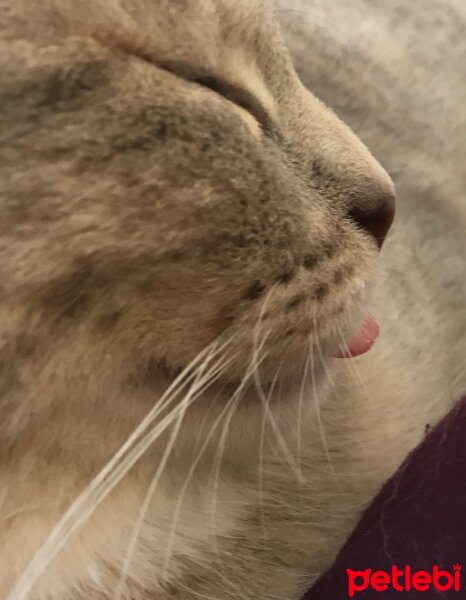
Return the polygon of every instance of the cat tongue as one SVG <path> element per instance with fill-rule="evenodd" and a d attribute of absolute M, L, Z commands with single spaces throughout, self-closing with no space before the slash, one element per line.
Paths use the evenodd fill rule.
<path fill-rule="evenodd" d="M 365 353 L 372 348 L 379 334 L 379 326 L 375 318 L 370 315 L 367 315 L 362 322 L 358 330 L 342 349 L 341 347 L 335 356 L 337 358 L 346 358 L 358 356 Z"/>

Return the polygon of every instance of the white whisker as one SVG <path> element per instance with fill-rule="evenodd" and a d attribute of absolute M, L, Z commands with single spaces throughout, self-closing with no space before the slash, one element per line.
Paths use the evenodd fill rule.
<path fill-rule="evenodd" d="M 233 415 L 241 399 L 241 395 L 245 387 L 248 383 L 252 374 L 256 373 L 261 361 L 265 360 L 265 354 L 259 362 L 259 355 L 267 340 L 269 334 L 266 334 L 262 340 L 260 347 L 256 348 L 248 368 L 241 382 L 232 397 L 234 400 L 232 408 L 224 425 L 218 446 L 212 471 L 213 483 L 211 507 L 210 506 L 211 521 L 215 522 L 216 506 L 216 500 L 218 493 L 218 482 L 220 474 L 221 461 L 223 456 L 227 432 Z M 215 536 L 214 541 L 215 544 Z"/>
<path fill-rule="evenodd" d="M 174 511 L 174 516 L 172 521 L 172 525 L 168 539 L 165 555 L 164 566 L 162 572 L 162 578 L 167 575 L 169 561 L 174 541 L 176 526 L 184 497 L 191 479 L 201 459 L 204 452 L 207 447 L 214 432 L 217 426 L 226 412 L 230 409 L 231 403 L 235 396 L 233 396 L 226 404 L 224 408 L 211 427 L 209 434 L 206 436 L 203 444 L 197 455 L 191 463 L 191 465 L 177 499 Z"/>
<path fill-rule="evenodd" d="M 114 595 L 114 600 L 120 600 L 131 563 L 145 518 L 156 489 L 156 487 L 164 470 L 180 430 L 183 419 L 189 406 L 199 395 L 199 389 L 207 379 L 210 385 L 213 381 L 208 379 L 215 370 L 216 366 L 212 367 L 207 375 L 204 374 L 205 369 L 215 350 L 214 344 L 206 359 L 197 373 L 196 378 L 189 391 L 182 402 L 182 409 L 179 415 L 160 463 L 156 471 L 145 497 L 134 528 L 132 534 L 119 579 Z"/>
<path fill-rule="evenodd" d="M 314 401 L 316 412 L 316 416 L 324 451 L 326 456 L 329 467 L 336 481 L 336 474 L 332 463 L 327 440 L 321 416 L 320 409 L 319 401 L 315 377 L 315 367 L 314 358 L 312 336 L 309 343 L 310 351 L 311 379 Z"/>
<path fill-rule="evenodd" d="M 326 361 L 323 353 L 319 337 L 317 334 L 317 322 L 315 316 L 313 318 L 314 331 L 316 332 L 314 336 L 315 342 L 320 359 L 322 365 L 325 371 L 328 380 L 332 386 L 335 386 L 335 381 Z"/>
<path fill-rule="evenodd" d="M 301 478 L 303 478 L 302 473 L 302 469 L 301 465 L 302 461 L 302 414 L 304 403 L 304 394 L 306 383 L 308 383 L 308 374 L 310 362 L 307 358 L 304 363 L 303 375 L 302 375 L 298 399 L 298 419 L 297 426 L 296 449 L 298 463 L 298 467 Z M 301 489 L 301 482 L 300 487 Z"/>
<path fill-rule="evenodd" d="M 155 440 L 171 423 L 176 417 L 180 411 L 179 407 L 166 417 L 147 435 L 143 439 L 136 443 L 153 421 L 172 401 L 189 380 L 193 379 L 192 370 L 201 359 L 208 353 L 212 346 L 212 344 L 201 351 L 181 373 L 175 379 L 157 403 L 111 459 L 86 487 L 68 509 L 35 554 L 10 593 L 6 600 L 25 600 L 37 580 L 62 549 L 69 539 L 82 525 L 140 457 Z M 222 349 L 228 345 L 232 337 L 223 344 Z"/>
<path fill-rule="evenodd" d="M 259 446 L 258 478 L 259 482 L 259 507 L 263 538 L 266 538 L 265 530 L 264 505 L 263 499 L 264 497 L 263 474 L 263 457 L 265 433 L 265 427 L 267 420 L 267 412 L 265 409 L 261 423 L 261 430 Z M 281 361 L 280 363 L 271 384 L 266 404 L 268 406 L 272 398 L 279 375 L 283 363 Z"/>
<path fill-rule="evenodd" d="M 374 409 L 375 407 L 374 401 L 370 395 L 358 369 L 354 359 L 351 355 L 349 349 L 347 342 L 338 324 L 336 326 L 339 335 L 342 341 L 343 348 L 344 348 L 347 354 L 347 358 L 343 359 L 345 363 L 348 361 L 356 378 L 358 381 L 364 394 L 370 402 L 372 408 Z M 346 366 L 350 372 L 347 364 Z"/>

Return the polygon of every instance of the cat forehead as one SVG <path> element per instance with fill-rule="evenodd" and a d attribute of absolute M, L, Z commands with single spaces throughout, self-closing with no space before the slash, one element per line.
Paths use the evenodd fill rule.
<path fill-rule="evenodd" d="M 32 4 L 27 0 L 0 0 L 0 12 L 3 22 L 0 31 L 1 38 L 7 29 L 21 37 L 26 32 L 47 36 L 52 33 L 58 37 L 99 31 L 111 27 L 117 32 L 137 30 L 141 36 L 156 36 L 166 44 L 168 35 L 174 36 L 177 42 L 184 42 L 178 36 L 190 31 L 185 41 L 196 38 L 207 46 L 212 41 L 227 43 L 234 39 L 245 41 L 264 29 L 266 25 L 273 17 L 275 10 L 274 0 L 38 0 Z"/>
<path fill-rule="evenodd" d="M 60 45 L 62 38 L 90 38 L 125 50 L 151 54 L 156 58 L 182 59 L 206 68 L 237 69 L 253 64 L 264 73 L 275 71 L 277 57 L 286 55 L 275 16 L 275 4 L 270 0 L 40 0 L 31 5 L 27 0 L 0 0 L 0 9 L 4 2 L 7 8 L 5 28 L 0 30 L 0 38 L 21 39 L 36 46 Z"/>
<path fill-rule="evenodd" d="M 173 57 L 188 52 L 193 60 L 199 56 L 209 63 L 224 58 L 233 52 L 241 50 L 243 55 L 248 55 L 250 60 L 261 61 L 276 44 L 279 39 L 278 28 L 274 16 L 274 4 L 266 0 L 159 0 L 155 2 L 146 0 L 128 0 L 127 6 L 123 5 L 136 23 L 138 29 L 146 39 L 147 43 L 156 45 L 160 52 L 165 50 Z"/>
<path fill-rule="evenodd" d="M 244 33 L 247 29 L 255 28 L 263 22 L 264 17 L 273 15 L 275 11 L 275 2 L 270 0 L 135 0 L 123 0 L 118 5 L 132 14 L 148 14 L 153 13 L 155 17 L 167 21 L 172 19 L 175 24 L 188 18 L 192 27 L 199 23 L 206 34 L 206 26 L 218 26 L 221 30 L 233 25 L 242 25 L 242 32 L 238 30 L 237 33 Z"/>
<path fill-rule="evenodd" d="M 183 64 L 190 68 L 193 75 L 219 76 L 228 82 L 249 90 L 261 101 L 263 107 L 273 116 L 274 110 L 273 90 L 278 74 L 291 73 L 292 69 L 275 17 L 275 4 L 268 0 L 160 0 L 154 3 L 146 0 L 129 0 L 126 9 L 137 24 L 137 36 L 126 33 L 126 42 L 139 45 L 135 52 L 146 53 L 155 64 L 171 63 L 176 64 L 183 70 Z"/>

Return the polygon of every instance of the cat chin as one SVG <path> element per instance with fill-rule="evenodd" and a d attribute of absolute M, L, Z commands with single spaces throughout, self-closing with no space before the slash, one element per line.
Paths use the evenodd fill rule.
<path fill-rule="evenodd" d="M 378 326 L 370 312 L 373 282 L 352 297 L 345 313 L 339 319 L 331 317 L 319 323 L 307 316 L 293 324 L 292 329 L 275 332 L 267 341 L 262 352 L 250 338 L 250 332 L 245 335 L 233 335 L 228 342 L 219 338 L 213 352 L 204 352 L 188 366 L 172 366 L 166 359 L 150 361 L 132 380 L 135 385 L 162 396 L 169 389 L 181 386 L 181 391 L 177 395 L 180 402 L 195 389 L 196 407 L 210 405 L 223 407 L 229 403 L 235 404 L 237 412 L 245 411 L 252 414 L 258 408 L 291 405 L 306 391 L 321 398 L 327 385 L 331 380 L 336 358 L 343 359 L 366 353 L 370 350 L 378 335 Z"/>
<path fill-rule="evenodd" d="M 170 388 L 182 383 L 187 394 L 193 388 L 203 389 L 200 395 L 214 399 L 221 404 L 237 399 L 238 405 L 290 403 L 290 396 L 303 387 L 312 386 L 314 390 L 319 390 L 325 380 L 331 378 L 330 372 L 333 366 L 335 356 L 344 358 L 342 339 L 351 340 L 351 335 L 356 329 L 355 325 L 347 332 L 313 344 L 306 339 L 306 343 L 296 342 L 293 347 L 274 349 L 274 355 L 263 358 L 256 363 L 252 360 L 232 361 L 225 370 L 209 373 L 210 365 L 200 370 L 187 367 L 171 367 L 164 360 L 151 364 L 150 368 L 142 370 L 134 381 L 136 385 L 148 389 L 157 390 L 161 393 Z M 223 362 L 228 363 L 228 354 Z"/>
<path fill-rule="evenodd" d="M 312 377 L 308 371 L 299 378 L 286 378 L 276 384 L 272 392 L 273 383 L 255 382 L 243 387 L 239 393 L 237 384 L 227 385 L 216 383 L 203 393 L 187 412 L 177 437 L 175 454 L 179 470 L 183 472 L 184 466 L 192 464 L 192 456 L 200 458 L 196 462 L 196 468 L 210 472 L 215 468 L 216 459 L 221 456 L 222 469 L 245 469 L 254 468 L 268 453 L 277 451 L 277 443 L 292 447 L 296 440 L 296 424 L 300 422 L 307 423 L 316 417 L 315 412 L 326 400 L 330 393 L 332 384 L 323 368 Z M 163 452 L 164 440 L 157 452 Z"/>

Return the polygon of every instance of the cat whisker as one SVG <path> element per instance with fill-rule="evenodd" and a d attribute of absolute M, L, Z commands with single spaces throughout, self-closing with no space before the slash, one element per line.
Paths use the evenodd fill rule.
<path fill-rule="evenodd" d="M 315 342 L 322 366 L 325 372 L 327 378 L 331 385 L 335 387 L 335 381 L 328 366 L 328 362 L 325 359 L 319 337 L 316 332 L 315 338 Z M 315 316 L 313 317 L 314 331 L 317 332 L 317 324 Z"/>
<path fill-rule="evenodd" d="M 264 392 L 260 376 L 258 365 L 257 364 L 253 371 L 253 377 L 255 388 L 262 403 L 264 410 L 264 415 L 269 421 L 275 433 L 277 440 L 292 471 L 299 481 L 301 476 L 289 449 L 280 431 L 269 405 L 270 397 L 268 401 Z M 256 357 L 257 352 L 256 350 L 257 342 L 260 332 L 260 325 L 268 303 L 272 294 L 275 290 L 277 286 L 275 285 L 270 291 L 264 301 L 255 330 L 253 352 L 253 367 L 255 362 L 257 362 Z"/>
<path fill-rule="evenodd" d="M 267 416 L 267 411 L 264 407 L 263 416 L 261 423 L 261 429 L 259 445 L 258 475 L 259 489 L 259 505 L 260 517 L 262 528 L 262 532 L 264 539 L 266 538 L 265 529 L 264 506 L 263 497 L 264 499 L 263 472 L 263 463 L 264 445 Z M 283 363 L 281 360 L 270 386 L 270 387 L 266 403 L 266 407 L 268 407 L 275 389 Z"/>
<path fill-rule="evenodd" d="M 327 440 L 323 423 L 321 416 L 318 393 L 317 394 L 316 377 L 314 355 L 314 346 L 312 338 L 310 336 L 309 347 L 309 351 L 311 371 L 311 380 L 316 417 L 324 452 L 331 472 L 335 480 L 338 479 L 332 463 Z"/>
<path fill-rule="evenodd" d="M 201 360 L 205 359 L 213 345 L 219 345 L 217 340 L 203 349 L 175 379 L 153 408 L 146 416 L 111 459 L 85 488 L 67 510 L 33 557 L 14 586 L 6 600 L 25 600 L 35 583 L 73 535 L 93 513 L 100 504 L 153 442 L 160 436 L 171 423 L 180 411 L 179 407 L 163 419 L 151 432 L 140 439 L 152 422 L 177 396 L 182 388 L 186 386 L 188 382 L 194 378 L 193 370 Z M 224 349 L 231 341 L 231 337 L 216 351 Z"/>
<path fill-rule="evenodd" d="M 272 411 L 270 409 L 269 403 L 260 383 L 260 381 L 255 376 L 255 387 L 264 409 L 264 413 L 265 417 L 269 422 L 273 430 L 279 446 L 291 470 L 298 481 L 301 481 L 301 475 L 290 450 L 287 445 L 274 416 Z"/>
<path fill-rule="evenodd" d="M 277 287 L 276 283 L 269 291 L 263 301 L 258 317 L 254 330 L 253 341 L 252 357 L 251 364 L 255 365 L 255 373 L 259 379 L 260 378 L 259 371 L 258 363 L 259 345 L 259 340 L 261 332 L 261 327 L 263 323 L 263 319 L 267 308 L 271 298 Z"/>
<path fill-rule="evenodd" d="M 136 551 L 136 547 L 145 518 L 156 489 L 156 487 L 163 473 L 178 436 L 186 411 L 192 402 L 201 395 L 202 392 L 213 383 L 212 375 L 219 376 L 224 370 L 226 362 L 220 364 L 220 361 L 209 370 L 207 374 L 204 372 L 209 360 L 212 356 L 215 346 L 213 346 L 211 351 L 197 373 L 196 378 L 191 388 L 182 401 L 182 409 L 178 417 L 160 463 L 154 475 L 145 497 L 134 528 L 114 595 L 114 600 L 120 600 L 133 555 Z"/>
<path fill-rule="evenodd" d="M 254 351 L 248 368 L 241 382 L 232 396 L 233 402 L 231 410 L 224 425 L 215 456 L 212 472 L 213 476 L 213 483 L 211 509 L 210 511 L 212 523 L 215 521 L 216 507 L 216 501 L 218 494 L 218 482 L 220 474 L 221 462 L 224 451 L 226 438 L 233 415 L 241 400 L 243 390 L 250 381 L 251 375 L 255 376 L 258 371 L 260 365 L 267 355 L 265 354 L 259 359 L 260 354 L 267 341 L 270 331 L 261 340 L 260 346 L 256 347 Z"/>
<path fill-rule="evenodd" d="M 352 371 L 360 386 L 364 394 L 367 398 L 372 408 L 376 407 L 375 406 L 374 402 L 367 389 L 366 385 L 365 385 L 358 368 L 354 359 L 350 354 L 347 342 L 343 334 L 340 326 L 336 323 L 336 328 L 339 336 L 342 342 L 342 346 L 346 352 L 347 356 L 344 360 L 345 364 L 348 360 L 350 366 L 346 365 L 350 374 L 352 369 Z"/>
<path fill-rule="evenodd" d="M 299 390 L 298 401 L 298 413 L 297 426 L 296 449 L 298 464 L 298 468 L 302 479 L 302 466 L 301 468 L 302 460 L 302 418 L 304 403 L 304 398 L 305 388 L 309 378 L 309 368 L 310 364 L 308 356 L 308 351 L 305 351 L 304 367 Z"/>
<path fill-rule="evenodd" d="M 210 441 L 212 436 L 225 414 L 229 415 L 230 412 L 234 411 L 236 402 L 239 395 L 237 390 L 229 400 L 217 418 L 212 425 L 209 432 L 206 436 L 203 444 L 196 457 L 192 460 L 191 465 L 178 496 L 174 511 L 174 515 L 166 549 L 163 571 L 163 575 L 167 573 L 169 561 L 174 541 L 174 537 L 176 529 L 176 525 L 186 491 L 193 475 Z"/>
<path fill-rule="evenodd" d="M 231 408 L 231 398 L 220 414 L 212 425 L 209 432 L 206 436 L 203 444 L 196 456 L 191 462 L 190 468 L 184 479 L 183 484 L 178 494 L 177 500 L 174 509 L 172 521 L 165 550 L 164 564 L 163 564 L 161 575 L 162 580 L 168 576 L 170 559 L 175 539 L 175 534 L 180 515 L 180 513 L 187 489 L 206 449 L 217 427 L 225 413 Z"/>
<path fill-rule="evenodd" d="M 182 589 L 191 594 L 203 600 L 217 600 L 213 596 L 209 596 L 191 588 L 179 582 L 178 581 L 177 586 Z M 243 595 L 238 595 L 233 592 L 234 596 L 232 596 L 241 600 L 248 600 L 247 596 Z M 231 596 L 231 587 L 227 588 L 219 586 L 219 589 L 226 592 L 227 594 Z M 235 587 L 233 583 L 224 576 L 223 575 L 223 579 L 226 580 L 229 585 Z M 205 567 L 205 565 L 203 564 L 200 566 Z M 216 573 L 218 574 L 218 570 Z"/>
<path fill-rule="evenodd" d="M 340 32 L 345 33 L 336 21 L 328 18 L 328 11 L 322 11 L 318 12 L 314 6 L 312 11 L 310 8 L 302 9 L 290 9 L 284 4 L 278 6 L 278 12 L 284 15 L 291 14 L 298 14 L 306 18 L 306 22 L 314 27 L 324 34 L 328 35 L 330 31 L 336 36 Z"/>

